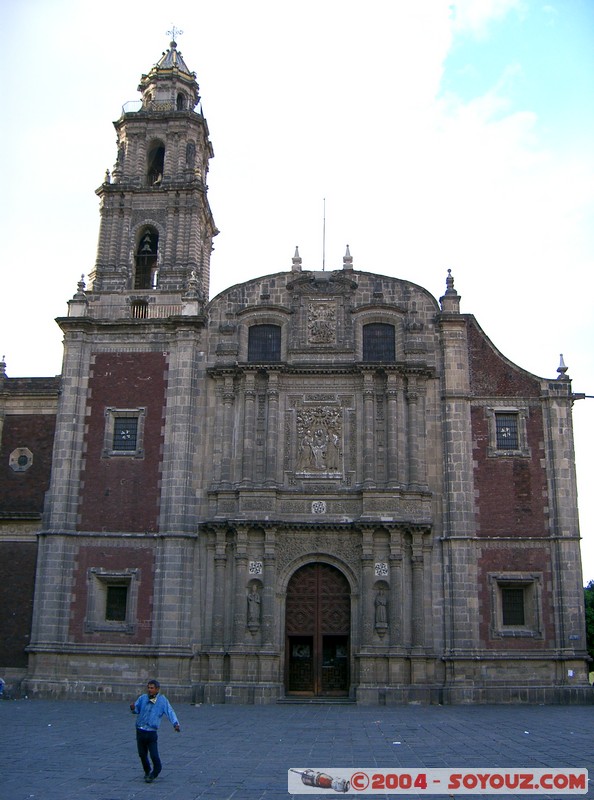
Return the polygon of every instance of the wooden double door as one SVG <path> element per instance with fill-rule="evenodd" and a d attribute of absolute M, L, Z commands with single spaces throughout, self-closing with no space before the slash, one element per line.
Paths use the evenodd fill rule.
<path fill-rule="evenodd" d="M 347 696 L 349 692 L 349 680 L 350 589 L 347 579 L 337 568 L 324 563 L 317 562 L 305 565 L 295 572 L 288 584 L 286 600 L 286 690 L 288 695 L 333 696 Z"/>

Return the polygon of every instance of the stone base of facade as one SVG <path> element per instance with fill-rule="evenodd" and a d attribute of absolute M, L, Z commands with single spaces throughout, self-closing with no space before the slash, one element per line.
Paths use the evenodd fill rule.
<path fill-rule="evenodd" d="M 352 697 L 360 706 L 392 706 L 412 704 L 427 705 L 462 705 L 466 704 L 587 705 L 594 704 L 594 690 L 590 685 L 526 686 L 443 686 L 433 685 L 375 686 L 355 687 Z M 202 704 L 270 705 L 286 699 L 284 685 L 275 683 L 265 684 L 208 683 L 185 685 L 168 683 L 163 687 L 171 702 Z M 20 682 L 20 696 L 56 699 L 121 701 L 130 703 L 142 689 L 142 685 L 135 681 L 106 684 L 93 680 L 81 681 L 62 679 L 38 679 L 26 678 Z M 292 697 L 292 701 L 308 703 L 320 698 L 302 697 Z M 325 698 L 325 702 L 332 702 L 333 698 Z"/>
<path fill-rule="evenodd" d="M 544 705 L 585 705 L 594 704 L 594 689 L 588 684 L 583 685 L 533 686 L 443 687 L 443 705 L 480 704 L 521 704 Z"/>
<path fill-rule="evenodd" d="M 264 705 L 276 703 L 284 697 L 284 688 L 282 684 L 272 683 L 268 684 L 230 683 L 205 683 L 194 686 L 195 702 L 209 704 Z"/>

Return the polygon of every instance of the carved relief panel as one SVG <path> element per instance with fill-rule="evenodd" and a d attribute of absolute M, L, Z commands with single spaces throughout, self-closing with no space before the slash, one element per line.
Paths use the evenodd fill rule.
<path fill-rule="evenodd" d="M 348 470 L 345 464 L 350 462 L 348 423 L 352 398 L 341 398 L 331 394 L 307 394 L 300 397 L 293 397 L 290 401 L 291 408 L 287 410 L 285 428 L 286 441 L 285 452 L 285 468 L 290 476 L 290 484 L 297 479 L 339 479 L 345 482 Z"/>
<path fill-rule="evenodd" d="M 342 476 L 343 434 L 342 411 L 338 406 L 319 405 L 298 409 L 296 413 L 297 451 L 295 470 L 296 474 L 301 475 L 337 477 Z"/>
<path fill-rule="evenodd" d="M 336 343 L 337 323 L 336 305 L 334 301 L 325 299 L 318 301 L 310 301 L 307 310 L 307 342 L 310 344 L 321 345 L 332 345 Z"/>

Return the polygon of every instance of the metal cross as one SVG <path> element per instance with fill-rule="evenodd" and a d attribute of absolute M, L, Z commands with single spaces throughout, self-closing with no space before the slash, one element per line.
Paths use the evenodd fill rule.
<path fill-rule="evenodd" d="M 172 38 L 175 42 L 177 36 L 183 35 L 183 30 L 179 29 L 177 29 L 172 23 L 172 28 L 171 30 L 166 32 L 166 34 Z"/>

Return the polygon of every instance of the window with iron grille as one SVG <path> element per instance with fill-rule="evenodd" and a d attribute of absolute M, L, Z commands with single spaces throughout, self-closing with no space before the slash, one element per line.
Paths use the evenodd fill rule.
<path fill-rule="evenodd" d="M 127 408 L 120 408 L 106 407 L 105 412 L 105 425 L 104 442 L 102 458 L 120 457 L 127 458 L 144 458 L 144 425 L 147 407 Z"/>
<path fill-rule="evenodd" d="M 107 570 L 101 567 L 90 567 L 87 572 L 87 606 L 84 627 L 86 633 L 103 632 L 133 634 L 137 629 L 137 611 L 140 570 L 136 567 L 119 570 Z"/>
<path fill-rule="evenodd" d="M 388 362 L 395 361 L 395 328 L 393 325 L 384 323 L 371 323 L 363 326 L 363 361 L 370 362 Z"/>
<path fill-rule="evenodd" d="M 137 450 L 138 422 L 138 417 L 118 417 L 116 416 L 113 421 L 113 443 L 112 450 L 127 452 Z"/>
<path fill-rule="evenodd" d="M 496 439 L 497 449 L 502 450 L 516 450 L 519 448 L 518 439 L 518 415 L 513 413 L 495 413 L 496 431 Z"/>
<path fill-rule="evenodd" d="M 502 623 L 505 626 L 521 626 L 525 625 L 525 593 L 523 587 L 505 587 L 501 586 L 501 601 Z"/>
<path fill-rule="evenodd" d="M 126 621 L 128 592 L 128 585 L 123 585 L 107 585 L 106 590 L 106 602 L 105 619 L 108 621 L 114 621 L 121 622 Z"/>
<path fill-rule="evenodd" d="M 272 324 L 262 324 L 249 327 L 248 338 L 248 362 L 276 362 L 281 360 L 281 330 L 280 326 Z"/>

